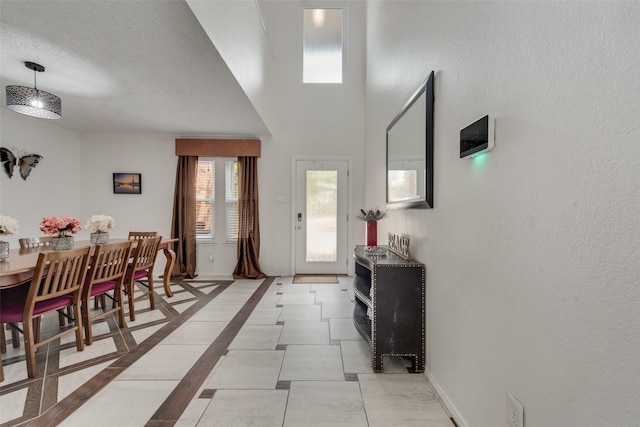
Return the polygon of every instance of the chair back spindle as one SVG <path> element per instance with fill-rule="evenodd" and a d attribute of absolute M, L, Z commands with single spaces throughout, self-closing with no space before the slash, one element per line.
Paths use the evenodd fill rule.
<path fill-rule="evenodd" d="M 118 279 L 125 274 L 127 268 L 132 246 L 132 240 L 127 242 L 107 244 L 97 246 L 91 262 L 90 274 L 88 278 L 88 282 L 98 283 Z"/>
<path fill-rule="evenodd" d="M 87 273 L 88 255 L 90 248 L 81 248 L 68 251 L 56 251 L 40 253 L 36 266 L 34 270 L 33 280 L 39 279 L 41 285 L 30 287 L 29 295 L 27 297 L 27 301 L 34 305 L 38 302 L 43 301 L 62 296 L 72 294 L 79 291 L 83 285 Z"/>
<path fill-rule="evenodd" d="M 142 239 L 143 241 L 138 244 L 133 263 L 133 267 L 135 271 L 137 271 L 151 268 L 154 264 L 157 256 L 158 250 L 158 246 L 160 242 L 161 236 L 156 238 L 152 238 Z"/>
<path fill-rule="evenodd" d="M 157 237 L 158 233 L 155 231 L 130 231 L 128 235 L 128 239 L 131 240 L 143 239 Z"/>
<path fill-rule="evenodd" d="M 52 238 L 52 236 L 41 236 L 43 237 L 22 238 L 18 239 L 21 249 L 26 249 L 45 246 L 50 246 Z"/>

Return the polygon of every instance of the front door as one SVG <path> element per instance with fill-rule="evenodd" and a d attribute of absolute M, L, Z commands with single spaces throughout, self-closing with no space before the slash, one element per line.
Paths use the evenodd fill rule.
<path fill-rule="evenodd" d="M 295 227 L 295 274 L 347 274 L 347 241 L 348 160 L 296 160 L 296 208 L 294 221 Z"/>

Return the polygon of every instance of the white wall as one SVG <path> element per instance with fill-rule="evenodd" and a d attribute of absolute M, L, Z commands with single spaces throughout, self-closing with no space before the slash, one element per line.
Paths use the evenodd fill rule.
<path fill-rule="evenodd" d="M 0 146 L 10 149 L 15 155 L 36 154 L 43 156 L 42 160 L 35 166 L 26 180 L 21 179 L 19 167 L 15 167 L 12 179 L 5 173 L 3 164 L 0 173 L 0 214 L 10 216 L 18 220 L 20 234 L 9 237 L 3 235 L 2 240 L 9 241 L 12 248 L 19 247 L 17 238 L 42 236 L 39 225 L 43 217 L 56 216 L 74 216 L 79 218 L 82 222 L 86 221 L 79 197 L 81 189 L 81 141 L 78 134 L 63 129 L 57 126 L 53 122 L 21 115 L 3 107 L 0 111 Z M 88 239 L 89 233 L 84 234 L 84 230 L 78 237 L 83 236 Z"/>
<path fill-rule="evenodd" d="M 82 161 L 80 170 L 82 178 L 82 200 L 85 217 L 95 214 L 108 214 L 116 220 L 116 229 L 109 234 L 115 237 L 126 237 L 129 230 L 157 231 L 164 237 L 170 237 L 177 161 L 174 138 L 160 135 L 94 134 L 82 136 Z M 141 173 L 141 194 L 113 194 L 112 175 L 117 172 Z"/>
<path fill-rule="evenodd" d="M 367 143 L 366 204 L 384 203 L 384 129 L 428 72 L 435 69 L 435 207 L 431 210 L 395 211 L 378 225 L 380 230 L 409 233 L 413 255 L 427 266 L 427 351 L 429 375 L 464 425 L 490 427 L 506 425 L 505 394 L 511 391 L 524 405 L 527 426 L 638 426 L 640 403 L 640 244 L 640 78 L 640 2 L 368 2 L 367 31 Z M 496 116 L 496 148 L 481 161 L 457 158 L 459 130 L 489 112 Z"/>
<path fill-rule="evenodd" d="M 177 157 L 175 155 L 175 137 L 162 135 L 113 134 L 82 134 L 80 173 L 82 211 L 84 220 L 94 214 L 103 214 L 112 216 L 116 222 L 116 227 L 109 235 L 118 238 L 125 238 L 130 230 L 149 231 L 157 231 L 164 238 L 170 238 Z M 113 172 L 141 173 L 141 195 L 113 194 Z M 162 275 L 165 259 L 159 255 L 155 272 Z"/>

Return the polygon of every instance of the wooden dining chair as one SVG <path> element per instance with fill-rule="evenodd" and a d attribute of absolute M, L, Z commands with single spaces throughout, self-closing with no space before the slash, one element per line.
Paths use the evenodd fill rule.
<path fill-rule="evenodd" d="M 51 244 L 52 236 L 42 236 L 40 237 L 22 238 L 18 239 L 21 249 L 28 249 L 40 247 L 49 247 Z M 70 307 L 67 311 L 66 317 L 63 313 L 59 313 L 59 321 L 60 327 L 64 327 L 65 323 L 65 319 L 72 317 L 71 311 Z M 16 345 L 14 342 L 14 346 Z"/>
<path fill-rule="evenodd" d="M 158 233 L 155 231 L 148 231 L 150 232 L 142 231 L 130 231 L 128 234 L 128 240 L 132 240 L 157 237 Z"/>
<path fill-rule="evenodd" d="M 155 231 L 130 231 L 128 234 L 128 240 L 134 240 L 147 238 L 156 237 L 158 233 Z M 101 303 L 104 310 L 104 302 L 105 302 L 104 298 L 98 299 L 96 298 L 94 301 L 94 308 L 98 308 Z M 126 292 L 126 287 L 125 290 Z"/>
<path fill-rule="evenodd" d="M 118 323 L 120 328 L 124 328 L 124 319 L 123 294 L 122 289 L 127 270 L 133 242 L 127 241 L 96 246 L 94 250 L 82 295 L 82 320 L 85 330 L 85 345 L 91 345 L 93 341 L 92 330 L 92 323 L 113 313 L 118 313 Z M 104 297 L 106 295 L 113 303 L 110 309 L 106 309 L 103 300 L 102 311 L 92 315 L 89 300 L 93 297 Z"/>
<path fill-rule="evenodd" d="M 82 318 L 80 306 L 82 289 L 85 283 L 89 258 L 90 246 L 66 251 L 49 251 L 40 253 L 36 264 L 26 300 L 22 304 L 3 305 L 0 315 L 0 322 L 12 324 L 16 329 L 18 323 L 22 323 L 25 347 L 28 378 L 33 378 L 37 375 L 36 352 L 38 348 L 68 333 L 75 332 L 76 338 L 76 346 L 78 351 L 84 350 L 84 342 L 82 334 Z M 72 326 L 61 330 L 60 332 L 41 341 L 38 333 L 39 325 L 34 320 L 39 320 L 43 314 L 56 310 L 62 309 L 68 306 L 72 307 L 74 320 Z"/>
<path fill-rule="evenodd" d="M 135 302 L 148 296 L 151 310 L 155 309 L 155 302 L 153 284 L 153 270 L 162 236 L 157 237 L 144 238 L 138 239 L 137 245 L 135 246 L 133 259 L 129 264 L 125 280 L 124 290 L 128 297 L 129 317 L 131 321 L 135 321 Z M 134 295 L 136 281 L 146 288 L 146 292 L 138 296 Z M 140 281 L 146 277 L 147 283 Z"/>
<path fill-rule="evenodd" d="M 40 236 L 42 237 L 22 238 L 18 239 L 21 249 L 25 249 L 38 247 L 45 246 L 50 246 L 52 238 L 52 236 Z"/>

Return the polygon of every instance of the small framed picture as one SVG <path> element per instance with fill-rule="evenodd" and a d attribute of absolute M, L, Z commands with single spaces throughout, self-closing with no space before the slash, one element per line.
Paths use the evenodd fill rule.
<path fill-rule="evenodd" d="M 141 194 L 141 173 L 113 173 L 113 194 Z"/>

